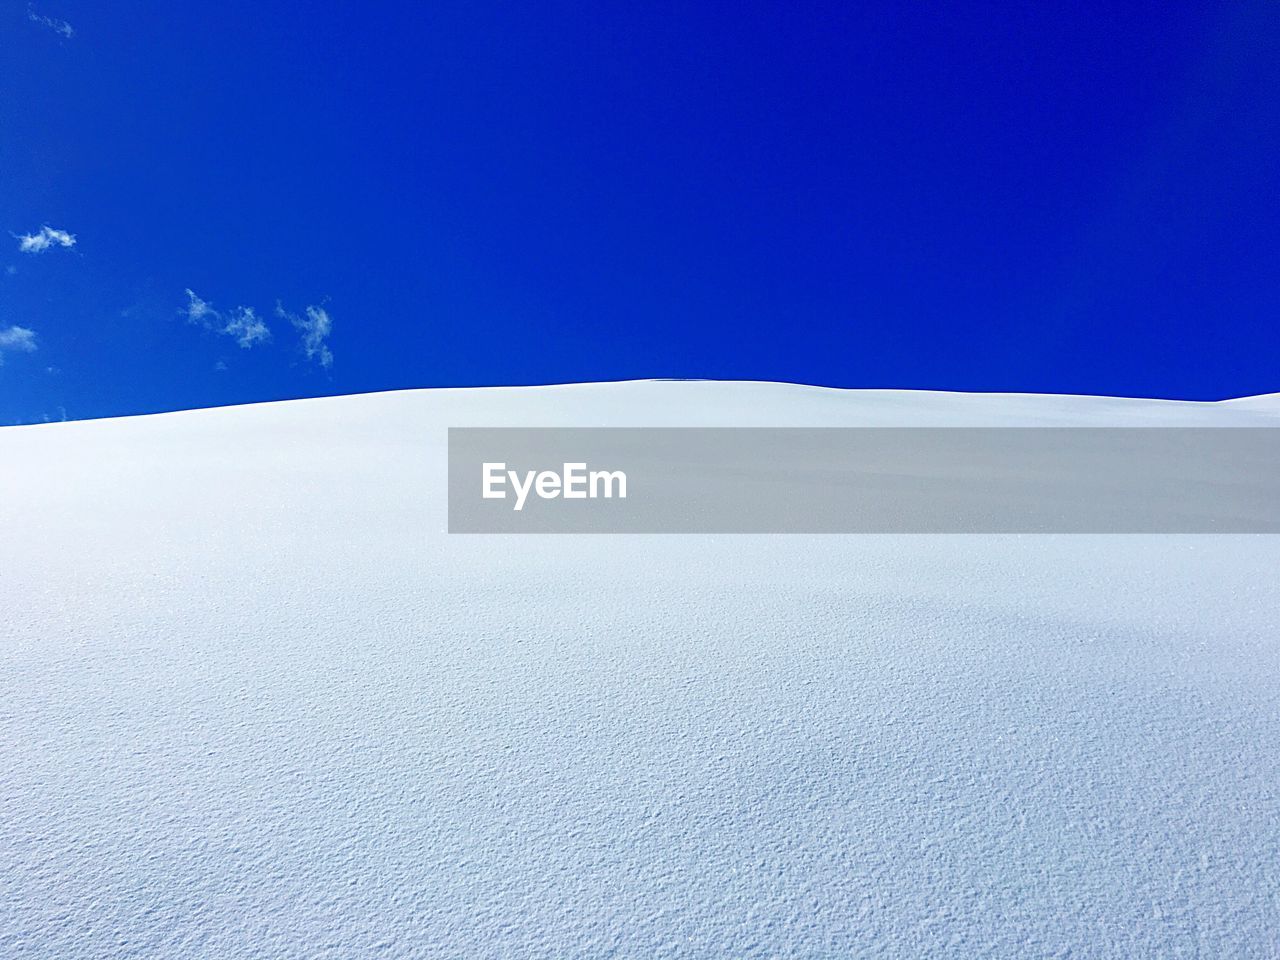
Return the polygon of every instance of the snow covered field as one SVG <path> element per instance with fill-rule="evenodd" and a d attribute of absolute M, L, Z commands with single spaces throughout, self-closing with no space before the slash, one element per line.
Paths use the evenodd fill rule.
<path fill-rule="evenodd" d="M 1280 425 L 1280 397 L 1211 405 L 1085 398 L 839 391 L 771 384 L 649 382 L 548 388 L 413 391 L 0 430 L 0 955 L 6 958 L 795 957 L 1280 957 L 1280 538 L 1264 536 L 446 537 L 445 428 L 469 425 Z"/>

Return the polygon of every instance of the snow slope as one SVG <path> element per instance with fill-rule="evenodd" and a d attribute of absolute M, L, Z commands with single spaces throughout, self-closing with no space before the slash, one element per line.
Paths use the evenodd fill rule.
<path fill-rule="evenodd" d="M 841 391 L 758 383 L 645 382 L 565 387 L 392 393 L 0 430 L 0 956 L 7 958 L 794 957 L 1278 957 L 1280 948 L 1280 538 L 1263 536 L 449 537 L 444 534 L 445 427 L 467 425 L 1278 424 L 1275 402 L 1201 404 L 1086 398 Z"/>

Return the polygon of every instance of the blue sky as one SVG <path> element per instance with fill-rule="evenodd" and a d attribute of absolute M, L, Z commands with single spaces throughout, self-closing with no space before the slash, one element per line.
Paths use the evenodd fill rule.
<path fill-rule="evenodd" d="M 775 379 L 847 386 L 1090 393 L 1207 399 L 1280 390 L 1280 15 L 1275 3 L 898 4 L 288 3 L 77 2 L 5 3 L 0 18 L 0 423 L 88 417 L 391 388 L 670 377 Z"/>

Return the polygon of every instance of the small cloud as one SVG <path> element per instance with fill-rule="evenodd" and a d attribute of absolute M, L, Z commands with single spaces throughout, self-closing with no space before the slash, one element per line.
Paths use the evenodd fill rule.
<path fill-rule="evenodd" d="M 31 352 L 37 349 L 35 332 L 30 329 L 14 325 L 4 329 L 0 329 L 0 350 L 13 350 L 27 352 Z"/>
<path fill-rule="evenodd" d="M 35 254 L 41 253 L 56 245 L 67 249 L 75 245 L 77 237 L 64 230 L 54 229 L 45 225 L 36 234 L 14 235 L 19 242 L 19 250 L 24 253 Z"/>
<path fill-rule="evenodd" d="M 332 319 L 324 308 L 317 306 L 306 306 L 304 316 L 288 313 L 278 301 L 276 312 L 278 316 L 289 321 L 300 334 L 303 349 L 308 360 L 314 360 L 327 370 L 333 364 L 333 353 L 325 342 L 332 331 Z"/>
<path fill-rule="evenodd" d="M 219 359 L 214 365 L 213 369 L 217 372 L 224 372 L 228 370 L 228 367 L 225 361 Z"/>
<path fill-rule="evenodd" d="M 8 264 L 5 268 L 5 273 L 9 276 L 15 276 L 18 272 L 18 268 L 12 264 Z"/>
<path fill-rule="evenodd" d="M 65 39 L 73 38 L 75 32 L 72 26 L 66 21 L 39 14 L 29 4 L 28 9 L 28 20 L 46 27 L 54 31 Z"/>
<path fill-rule="evenodd" d="M 4 351 L 32 352 L 37 349 L 35 332 L 28 328 L 14 325 L 7 328 L 0 328 L 0 364 L 3 364 Z"/>
<path fill-rule="evenodd" d="M 218 316 L 211 305 L 202 299 L 188 287 L 185 292 L 189 299 L 189 304 L 186 310 L 187 319 L 189 323 L 205 324 L 206 318 Z"/>
<path fill-rule="evenodd" d="M 258 343 L 265 343 L 271 339 L 271 331 L 251 307 L 240 306 L 225 315 L 188 288 L 185 292 L 190 300 L 184 312 L 188 322 L 202 326 L 215 332 L 235 337 L 241 348 L 248 349 Z"/>
<path fill-rule="evenodd" d="M 223 328 L 221 332 L 235 337 L 240 347 L 246 349 L 252 347 L 255 343 L 268 341 L 271 336 L 270 330 L 261 319 L 256 316 L 254 310 L 249 307 L 237 307 Z"/>

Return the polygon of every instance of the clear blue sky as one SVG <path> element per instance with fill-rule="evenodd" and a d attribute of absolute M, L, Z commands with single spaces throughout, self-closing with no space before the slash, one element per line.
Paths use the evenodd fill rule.
<path fill-rule="evenodd" d="M 1280 390 L 1280 4 L 1254 3 L 669 4 L 380 2 L 344 3 L 14 0 L 0 11 L 0 423 L 95 416 L 391 388 L 669 377 L 774 379 L 847 386 L 1093 393 L 1207 399 Z"/>

